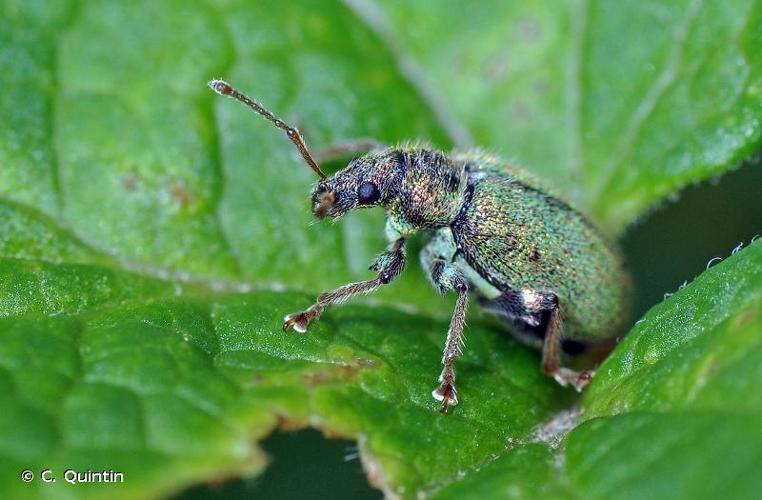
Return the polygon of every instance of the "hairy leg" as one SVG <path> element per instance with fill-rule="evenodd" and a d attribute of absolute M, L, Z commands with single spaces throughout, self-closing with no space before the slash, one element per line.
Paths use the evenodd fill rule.
<path fill-rule="evenodd" d="M 458 357 L 462 354 L 463 338 L 468 298 L 468 287 L 463 279 L 457 279 L 454 285 L 457 296 L 455 308 L 451 320 L 444 349 L 442 361 L 443 369 L 439 378 L 440 386 L 432 392 L 432 396 L 437 400 L 442 402 L 441 412 L 447 412 L 449 406 L 458 404 L 457 390 L 455 384 L 455 372 L 453 366 Z"/>
<path fill-rule="evenodd" d="M 542 354 L 542 368 L 543 372 L 553 377 L 561 386 L 572 385 L 577 391 L 581 391 L 590 381 L 594 373 L 591 371 L 585 370 L 580 372 L 560 366 L 561 352 L 561 340 L 560 331 L 562 326 L 561 312 L 556 299 L 556 304 L 554 308 L 550 310 L 548 324 L 543 343 Z"/>
<path fill-rule="evenodd" d="M 593 372 L 589 371 L 580 372 L 561 366 L 563 315 L 558 298 L 553 292 L 541 292 L 526 289 L 505 291 L 498 299 L 481 301 L 483 306 L 488 310 L 506 318 L 517 328 L 517 334 L 532 344 L 536 342 L 542 349 L 542 361 L 541 368 L 544 373 L 552 377 L 563 386 L 571 385 L 579 391 L 585 387 L 592 377 Z"/>
<path fill-rule="evenodd" d="M 284 331 L 293 328 L 296 332 L 305 333 L 311 320 L 318 318 L 329 304 L 342 304 L 355 295 L 370 293 L 382 285 L 387 284 L 401 274 L 406 262 L 405 239 L 399 239 L 390 245 L 389 249 L 380 255 L 370 267 L 370 269 L 377 272 L 377 278 L 348 284 L 321 294 L 313 305 L 304 311 L 287 315 L 284 319 L 283 327 Z"/>
<path fill-rule="evenodd" d="M 449 290 L 454 290 L 457 295 L 456 303 L 452 316 L 445 344 L 442 360 L 443 369 L 439 377 L 440 385 L 432 392 L 432 396 L 438 401 L 442 402 L 441 411 L 446 412 L 450 406 L 459 404 L 455 380 L 454 363 L 462 353 L 464 331 L 468 300 L 468 282 L 458 271 L 452 263 L 456 252 L 456 247 L 450 232 L 440 230 L 422 250 L 420 256 L 422 266 L 430 280 L 439 293 L 443 294 Z"/>

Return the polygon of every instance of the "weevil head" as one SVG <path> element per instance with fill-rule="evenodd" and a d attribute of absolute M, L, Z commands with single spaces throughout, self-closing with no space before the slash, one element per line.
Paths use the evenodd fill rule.
<path fill-rule="evenodd" d="M 312 194 L 312 206 L 314 214 L 319 218 L 329 217 L 337 218 L 356 208 L 382 206 L 397 219 L 407 222 L 412 229 L 424 229 L 451 222 L 461 205 L 466 184 L 466 176 L 463 166 L 456 163 L 443 153 L 426 148 L 414 147 L 399 147 L 364 155 L 352 161 L 343 169 L 318 183 Z"/>
<path fill-rule="evenodd" d="M 399 174 L 399 164 L 386 152 L 367 154 L 351 161 L 345 168 L 322 180 L 317 184 L 312 193 L 312 209 L 317 218 L 337 218 L 356 208 L 366 208 L 384 204 L 395 195 L 395 180 Z"/>

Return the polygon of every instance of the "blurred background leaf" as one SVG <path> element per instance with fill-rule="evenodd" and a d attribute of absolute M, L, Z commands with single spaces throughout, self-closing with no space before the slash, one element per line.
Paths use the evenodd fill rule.
<path fill-rule="evenodd" d="M 642 428 L 655 435 L 672 434 L 682 388 L 711 374 L 715 361 L 739 377 L 715 378 L 696 401 L 732 400 L 750 411 L 728 421 L 695 463 L 683 461 L 683 474 L 653 479 L 654 493 L 670 487 L 709 495 L 714 490 L 684 483 L 728 446 L 744 445 L 743 464 L 727 461 L 720 479 L 759 461 L 761 446 L 735 431 L 759 421 L 757 404 L 742 395 L 762 379 L 752 366 L 736 361 L 754 342 L 760 281 L 749 278 L 759 244 L 691 287 L 650 313 L 663 319 L 642 322 L 608 362 L 584 402 L 582 418 L 602 417 L 578 427 L 556 451 L 537 437 L 538 426 L 571 404 L 574 397 L 537 373 L 538 354 L 515 344 L 483 319 L 468 330 L 469 345 L 460 370 L 465 402 L 444 418 L 430 399 L 451 304 L 431 291 L 415 261 L 400 282 L 361 305 L 329 312 L 307 337 L 280 333 L 278 321 L 325 288 L 368 276 L 366 266 L 384 245 L 381 212 L 357 212 L 336 225 L 312 225 L 306 196 L 314 179 L 279 132 L 238 105 L 214 96 L 204 85 L 210 77 L 225 77 L 301 128 L 314 149 L 365 136 L 390 143 L 418 137 L 440 148 L 481 146 L 495 151 L 554 181 L 612 233 L 619 233 L 651 207 L 686 185 L 724 172 L 759 150 L 762 139 L 762 1 L 722 2 L 429 2 L 199 2 L 31 1 L 1 0 L 0 14 L 0 382 L 3 398 L 0 445 L 3 490 L 12 495 L 62 495 L 67 490 L 20 482 L 21 468 L 103 467 L 125 470 L 129 483 L 120 488 L 86 487 L 80 492 L 94 496 L 158 496 L 195 483 L 261 472 L 266 460 L 255 443 L 278 427 L 316 426 L 331 435 L 357 439 L 370 480 L 388 494 L 442 493 L 501 484 L 507 494 L 533 496 L 604 495 L 626 491 L 621 475 L 595 485 L 606 464 L 628 469 L 627 453 L 605 455 L 613 436 Z M 683 280 L 686 270 L 673 265 L 640 225 L 625 238 L 638 283 L 660 265 Z M 741 183 L 757 201 L 732 221 L 738 229 L 723 236 L 734 245 L 758 226 L 760 174 L 752 173 Z M 667 232 L 709 233 L 731 225 L 698 219 L 664 222 Z M 676 442 L 689 442 L 717 423 L 714 414 L 690 419 Z M 710 311 L 717 294 L 738 289 L 744 300 L 717 303 L 716 323 L 685 311 Z M 641 292 L 637 308 L 644 311 L 664 289 L 666 279 Z M 710 257 L 680 239 L 679 262 Z M 711 252 L 731 250 L 711 235 Z M 588 453 L 607 460 L 582 467 Z M 714 194 L 703 190 L 696 203 L 703 207 Z M 642 255 L 656 247 L 656 267 Z"/>
<path fill-rule="evenodd" d="M 494 149 L 551 179 L 591 212 L 607 230 L 619 232 L 651 206 L 686 185 L 726 171 L 758 149 L 762 135 L 762 54 L 758 51 L 762 37 L 762 4 L 756 0 L 709 2 L 699 0 L 606 2 L 592 0 L 523 2 L 484 1 L 474 5 L 453 0 L 433 3 L 396 0 L 375 4 L 366 0 L 349 0 L 371 24 L 376 24 L 398 50 L 420 62 L 421 77 L 434 83 L 443 103 L 472 135 L 461 140 Z"/>

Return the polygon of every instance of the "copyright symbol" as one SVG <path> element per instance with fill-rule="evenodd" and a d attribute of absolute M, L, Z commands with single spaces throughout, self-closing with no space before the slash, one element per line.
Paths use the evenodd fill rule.
<path fill-rule="evenodd" d="M 23 470 L 21 473 L 21 479 L 25 482 L 29 483 L 33 480 L 34 476 L 33 472 L 30 470 Z"/>

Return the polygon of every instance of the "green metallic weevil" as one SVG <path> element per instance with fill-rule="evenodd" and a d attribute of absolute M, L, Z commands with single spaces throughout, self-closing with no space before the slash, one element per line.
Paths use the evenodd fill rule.
<path fill-rule="evenodd" d="M 453 364 L 461 353 L 469 291 L 474 292 L 481 306 L 505 319 L 519 339 L 542 348 L 542 370 L 563 385 L 570 384 L 580 391 L 593 375 L 587 371 L 578 372 L 561 366 L 562 347 L 580 348 L 615 337 L 626 322 L 628 278 L 615 248 L 586 218 L 531 175 L 495 157 L 475 152 L 444 153 L 427 147 L 403 146 L 374 150 L 354 159 L 344 168 L 328 178 L 308 150 L 301 134 L 255 101 L 218 79 L 208 83 L 216 93 L 239 100 L 286 132 L 304 159 L 320 178 L 311 195 L 313 213 L 319 218 L 338 218 L 356 208 L 383 206 L 387 215 L 385 233 L 391 245 L 369 266 L 377 275 L 374 279 L 351 283 L 321 294 L 309 309 L 285 316 L 283 328 L 305 333 L 310 322 L 320 316 L 328 305 L 341 303 L 358 294 L 366 294 L 392 282 L 406 265 L 406 241 L 411 235 L 425 230 L 432 237 L 420 254 L 421 263 L 433 286 L 442 294 L 453 290 L 457 297 L 444 349 L 439 385 L 431 394 L 442 403 L 442 412 L 458 402 Z"/>

